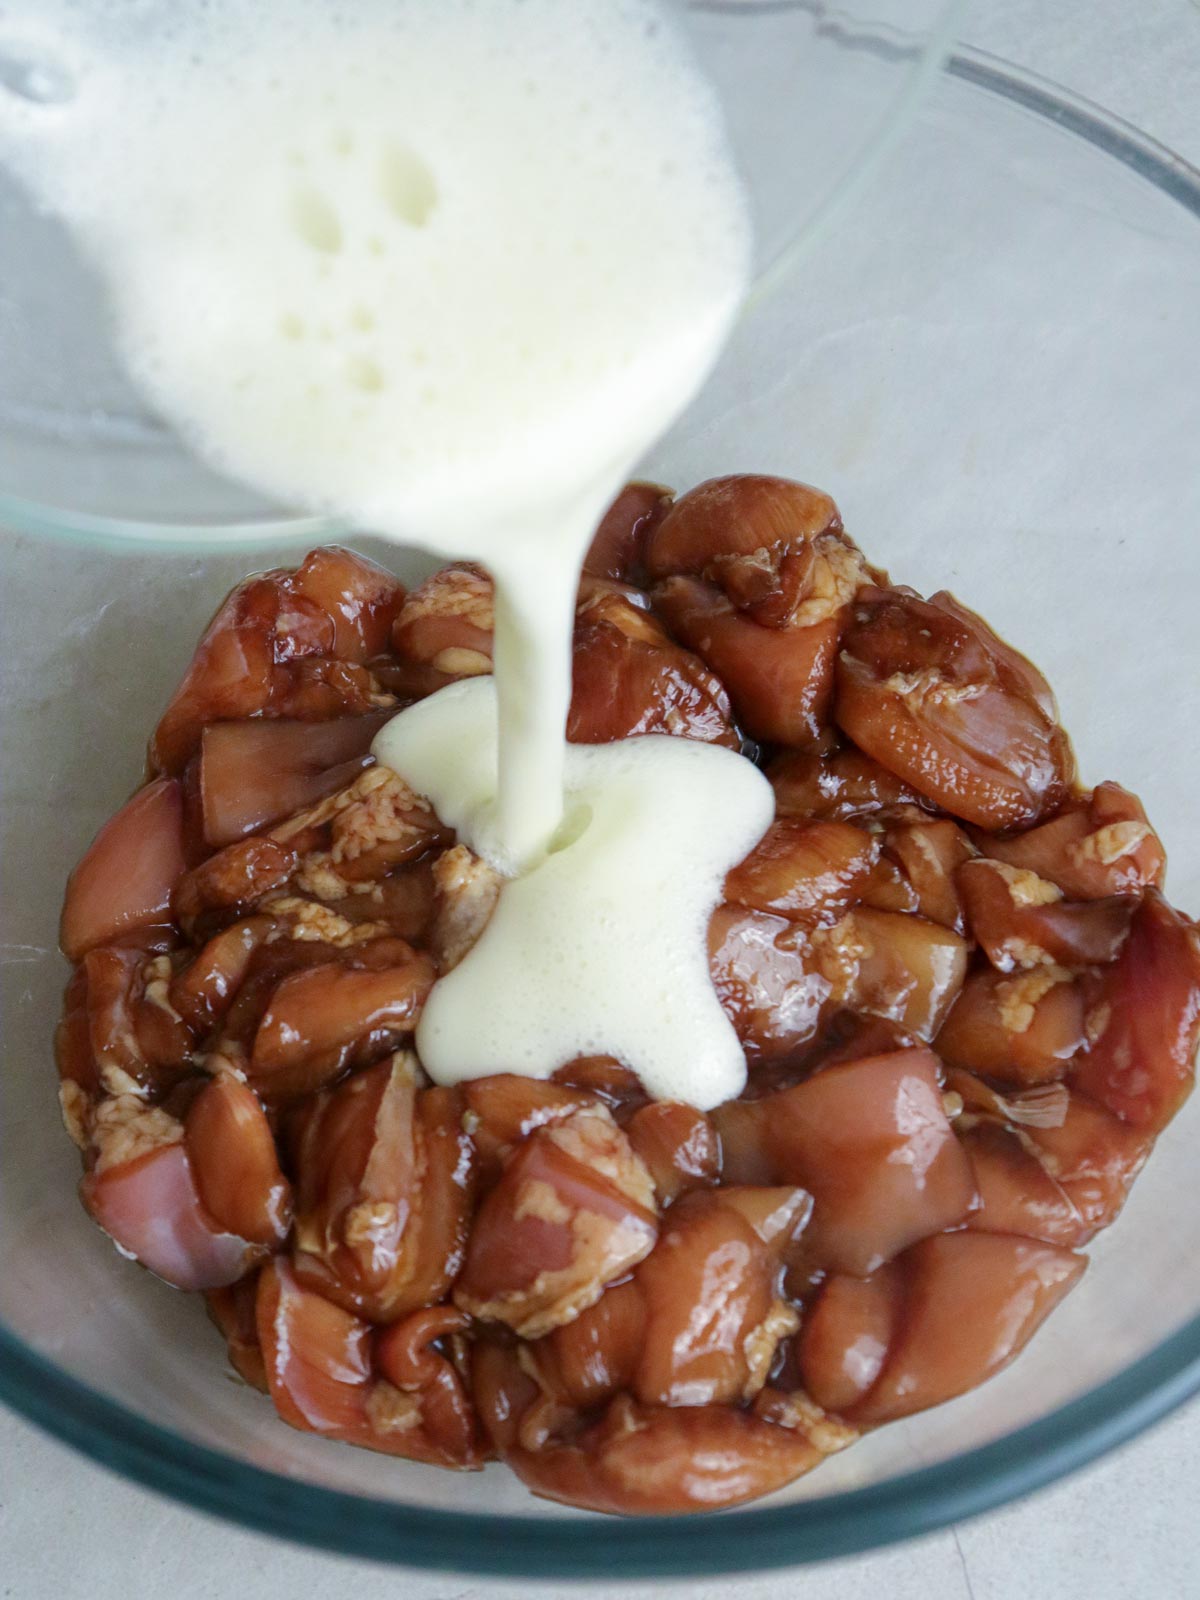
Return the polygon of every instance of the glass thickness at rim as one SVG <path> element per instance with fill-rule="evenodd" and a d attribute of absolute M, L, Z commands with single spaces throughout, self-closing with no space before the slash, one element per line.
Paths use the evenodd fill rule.
<path fill-rule="evenodd" d="M 626 1579 L 746 1574 L 855 1554 L 928 1533 L 1031 1492 L 1082 1466 L 1150 1426 L 1200 1389 L 1200 1324 L 1198 1318 L 1107 1384 L 1007 1437 L 952 1460 L 874 1486 L 778 1509 L 707 1515 L 617 1519 L 496 1516 L 412 1508 L 302 1484 L 183 1440 L 115 1406 L 33 1353 L 0 1328 L 0 1398 L 64 1442 L 149 1488 L 252 1529 L 325 1550 L 416 1567 L 505 1577 Z"/>
<path fill-rule="evenodd" d="M 257 1530 L 343 1553 L 432 1569 L 550 1578 L 629 1578 L 748 1572 L 846 1555 L 928 1532 L 1036 1489 L 1135 1435 L 1200 1388 L 1200 1319 L 1193 1319 L 1109 1381 L 1011 1434 L 949 1460 L 872 1486 L 781 1507 L 702 1516 L 598 1521 L 592 1517 L 505 1516 L 413 1508 L 318 1487 L 262 1470 L 166 1431 L 89 1389 L 0 1328 L 0 1398 L 64 1442 L 148 1487 Z M 1088 141 L 1200 217 L 1200 173 L 1132 129 L 1057 88 L 978 53 L 953 56 L 946 70 Z"/>

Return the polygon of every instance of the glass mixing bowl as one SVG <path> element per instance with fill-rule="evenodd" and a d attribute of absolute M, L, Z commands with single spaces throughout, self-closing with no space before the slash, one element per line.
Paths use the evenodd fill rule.
<path fill-rule="evenodd" d="M 531 1498 L 502 1467 L 460 1477 L 346 1448 L 286 1429 L 265 1399 L 230 1381 L 220 1343 L 198 1305 L 118 1257 L 77 1206 L 78 1159 L 58 1125 L 49 1039 L 66 970 L 53 945 L 65 871 L 139 775 L 143 740 L 212 608 L 230 583 L 268 558 L 241 530 L 246 548 L 226 554 L 181 531 L 174 552 L 126 543 L 117 551 L 12 532 L 2 540 L 3 1020 L 0 1100 L 0 1397 L 106 1465 L 194 1505 L 299 1541 L 415 1566 L 564 1578 L 739 1572 L 837 1555 L 928 1530 L 1032 1489 L 1133 1433 L 1200 1385 L 1200 1278 L 1195 1269 L 1195 1106 L 1166 1131 L 1118 1224 L 1096 1244 L 1085 1280 L 1009 1371 L 969 1396 L 874 1434 L 767 1502 L 715 1516 L 601 1522 Z M 829 488 L 870 556 L 919 588 L 949 586 L 1041 664 L 1054 684 L 1087 781 L 1113 776 L 1141 794 L 1171 853 L 1171 898 L 1200 910 L 1200 851 L 1192 816 L 1199 783 L 1200 653 L 1191 600 L 1200 579 L 1197 373 L 1200 369 L 1200 174 L 1103 113 L 996 61 L 956 55 L 882 173 L 832 220 L 799 277 L 781 276 L 745 320 L 705 394 L 646 463 L 648 473 L 679 485 L 732 469 L 789 472 Z M 261 529 L 272 562 L 313 535 L 309 525 Z M 858 61 L 861 40 L 824 16 L 813 34 Z M 77 518 L 24 520 L 24 527 L 82 533 Z M 121 477 L 120 442 L 94 446 Z M 51 485 L 67 500 L 67 461 Z M 377 559 L 398 553 L 358 540 Z"/>

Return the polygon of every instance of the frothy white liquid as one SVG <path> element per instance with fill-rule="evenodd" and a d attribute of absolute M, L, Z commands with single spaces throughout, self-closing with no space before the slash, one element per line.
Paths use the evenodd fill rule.
<path fill-rule="evenodd" d="M 291 504 L 328 509 L 396 539 L 487 563 L 497 581 L 498 786 L 471 837 L 512 872 L 538 859 L 561 820 L 574 584 L 589 531 L 636 459 L 687 403 L 712 365 L 742 298 L 750 260 L 747 216 L 713 96 L 652 0 L 209 0 L 205 7 L 42 0 L 27 6 L 25 36 L 76 81 L 74 98 L 32 106 L 0 95 L 0 153 L 72 227 L 109 282 L 121 349 L 150 399 L 212 463 Z M 655 966 L 663 927 L 640 916 L 631 897 L 618 938 Z M 684 880 L 696 870 L 687 833 L 660 837 L 660 867 Z M 713 1005 L 706 969 L 694 962 L 670 1014 Z M 572 976 L 546 968 L 546 1008 L 575 1000 Z M 664 1024 L 631 1063 L 647 1079 L 671 1029 Z M 695 758 L 639 756 L 645 769 Z M 449 983 L 431 1008 L 445 1014 Z"/>
<path fill-rule="evenodd" d="M 709 1108 L 737 1094 L 746 1079 L 742 1048 L 710 982 L 706 941 L 708 920 L 728 870 L 750 850 L 772 820 L 772 786 L 750 762 L 724 748 L 661 735 L 566 749 L 564 826 L 541 861 L 505 887 L 484 933 L 462 962 L 436 985 L 420 1020 L 416 1043 L 422 1062 L 438 1082 L 451 1083 L 505 1070 L 540 1078 L 579 1056 L 610 1054 L 637 1070 L 649 1094 Z M 465 844 L 486 851 L 485 818 L 496 787 L 495 684 L 477 677 L 445 689 L 394 717 L 375 739 L 374 754 L 424 794 Z"/>

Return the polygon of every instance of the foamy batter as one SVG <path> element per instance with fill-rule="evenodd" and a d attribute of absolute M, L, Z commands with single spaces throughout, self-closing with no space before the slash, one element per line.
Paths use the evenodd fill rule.
<path fill-rule="evenodd" d="M 746 1078 L 742 1048 L 712 989 L 707 960 L 706 928 L 728 870 L 752 848 L 772 820 L 775 803 L 770 783 L 752 763 L 724 748 L 663 734 L 566 749 L 565 824 L 541 861 L 505 887 L 484 933 L 459 966 L 436 984 L 420 1020 L 416 1042 L 421 1059 L 434 1079 L 445 1084 L 505 1070 L 541 1078 L 579 1056 L 610 1054 L 635 1068 L 649 1094 L 709 1108 L 737 1095 Z M 477 820 L 486 816 L 496 786 L 495 685 L 486 676 L 454 684 L 394 717 L 375 739 L 374 754 L 427 797 L 463 843 L 487 850 Z"/>
<path fill-rule="evenodd" d="M 213 464 L 290 504 L 329 510 L 396 539 L 486 563 L 497 580 L 498 785 L 473 827 L 476 845 L 512 874 L 540 861 L 562 818 L 573 596 L 581 554 L 600 513 L 639 455 L 685 406 L 713 364 L 744 293 L 750 257 L 748 215 L 713 95 L 659 7 L 646 0 L 306 0 L 208 0 L 206 7 L 41 0 L 19 24 L 23 38 L 75 86 L 74 96 L 35 106 L 0 95 L 0 152 L 47 205 L 67 220 L 109 283 L 121 350 L 150 399 Z M 663 925 L 630 897 L 604 938 L 622 940 L 649 968 L 662 961 Z M 696 873 L 694 829 L 659 830 L 657 862 L 664 881 Z M 697 960 L 659 986 L 681 985 L 670 1015 L 715 1011 L 706 968 Z M 575 1000 L 579 978 L 545 951 L 544 985 L 527 1002 L 558 1013 Z M 649 1082 L 674 1026 L 665 1011 L 630 1062 Z M 682 761 L 654 740 L 637 759 L 646 775 Z M 711 859 L 736 859 L 748 834 L 741 818 Z M 457 1005 L 482 1005 L 455 973 Z M 446 1012 L 449 980 L 431 1002 L 431 1018 Z M 701 918 L 689 908 L 689 937 L 702 941 Z"/>

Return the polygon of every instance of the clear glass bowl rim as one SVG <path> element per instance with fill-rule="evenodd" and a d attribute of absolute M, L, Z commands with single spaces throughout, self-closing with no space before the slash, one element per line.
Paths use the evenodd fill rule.
<path fill-rule="evenodd" d="M 334 1552 L 419 1568 L 529 1578 L 617 1579 L 751 1573 L 857 1553 L 935 1530 L 1034 1491 L 1133 1437 L 1200 1390 L 1200 1315 L 1111 1380 L 1015 1432 L 950 1460 L 852 1491 L 781 1507 L 722 1514 L 638 1519 L 485 1515 L 408 1507 L 295 1481 L 194 1443 L 148 1421 L 71 1377 L 0 1326 L 0 1401 L 97 1463 L 185 1504 L 262 1532 Z M 974 49 L 958 46 L 943 70 L 1048 119 L 1126 165 L 1200 219 L 1200 170 L 1110 113 L 1034 74 Z M 329 536 L 337 526 L 314 517 L 287 521 L 290 537 Z"/>

